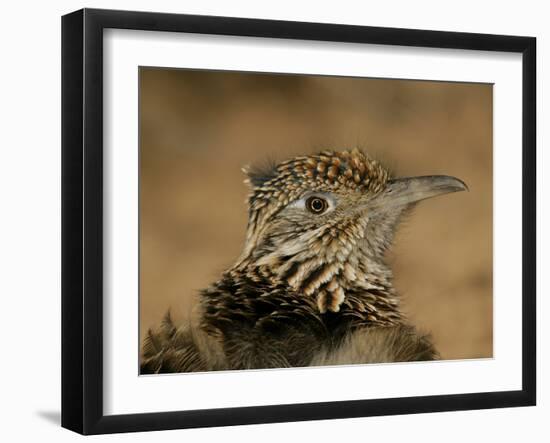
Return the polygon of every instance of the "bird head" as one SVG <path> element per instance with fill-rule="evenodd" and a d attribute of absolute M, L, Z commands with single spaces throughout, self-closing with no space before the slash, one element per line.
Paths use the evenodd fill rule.
<path fill-rule="evenodd" d="M 400 178 L 392 178 L 388 170 L 359 149 L 339 152 L 325 151 L 317 155 L 296 157 L 266 168 L 245 168 L 251 191 L 248 201 L 249 217 L 245 247 L 236 267 L 243 269 L 253 267 L 289 286 L 297 293 L 307 297 L 315 297 L 320 312 L 338 312 L 349 291 L 374 290 L 390 285 L 391 273 L 384 261 L 384 253 L 391 245 L 397 225 L 403 214 L 420 200 L 448 193 L 468 189 L 461 180 L 448 176 L 431 176 Z"/>

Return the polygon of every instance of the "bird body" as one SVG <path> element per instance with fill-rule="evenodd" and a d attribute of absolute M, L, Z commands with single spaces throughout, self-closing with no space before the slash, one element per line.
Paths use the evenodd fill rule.
<path fill-rule="evenodd" d="M 327 151 L 317 155 L 297 157 L 264 169 L 246 169 L 251 190 L 249 197 L 249 219 L 243 252 L 232 267 L 223 273 L 220 279 L 201 292 L 199 311 L 196 322 L 176 328 L 168 314 L 157 332 L 150 331 L 143 345 L 141 373 L 179 372 L 261 368 L 274 368 L 437 359 L 438 354 L 429 337 L 419 333 L 407 321 L 399 307 L 399 298 L 392 284 L 392 273 L 384 258 L 402 216 L 418 201 L 437 195 L 467 189 L 463 182 L 453 177 L 434 176 L 393 179 L 385 168 L 360 150 L 339 152 Z"/>

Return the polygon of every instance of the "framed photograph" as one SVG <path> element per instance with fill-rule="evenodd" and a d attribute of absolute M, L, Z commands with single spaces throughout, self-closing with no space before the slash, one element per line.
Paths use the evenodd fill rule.
<path fill-rule="evenodd" d="M 535 81 L 535 38 L 236 18 L 83 9 L 62 18 L 62 426 L 83 434 L 92 434 L 535 405 L 536 400 L 535 285 L 536 230 Z"/>

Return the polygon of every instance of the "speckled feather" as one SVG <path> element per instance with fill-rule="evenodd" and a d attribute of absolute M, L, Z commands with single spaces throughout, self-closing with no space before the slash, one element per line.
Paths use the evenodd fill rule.
<path fill-rule="evenodd" d="M 249 199 L 249 226 L 247 238 L 249 244 L 254 244 L 257 236 L 274 215 L 305 192 L 318 191 L 340 194 L 375 194 L 382 190 L 389 178 L 389 173 L 378 163 L 359 150 L 338 152 L 326 151 L 318 155 L 298 157 L 284 162 L 268 170 L 248 170 L 248 183 L 253 187 Z M 365 281 L 369 270 L 364 269 L 359 256 L 353 253 L 358 242 L 364 239 L 366 219 L 354 217 L 324 221 L 325 227 L 316 231 L 299 261 L 289 261 L 279 269 L 279 275 L 294 290 L 307 296 L 315 296 L 320 313 L 328 311 L 338 312 L 345 299 L 347 290 Z M 256 263 L 272 269 L 280 257 L 260 249 L 264 257 L 255 256 Z M 372 288 L 391 292 L 391 284 L 383 281 L 380 288 L 376 288 L 376 276 L 368 279 Z M 370 317 L 381 317 L 366 305 L 357 306 L 363 312 L 369 311 Z M 395 316 L 395 306 L 388 310 L 382 309 L 382 313 L 388 312 L 388 322 Z M 294 235 L 302 242 L 303 238 L 298 237 L 300 227 L 296 225 Z M 288 235 L 287 240 L 292 240 L 292 235 Z M 389 303 L 397 304 L 397 300 L 393 300 Z"/>
<path fill-rule="evenodd" d="M 399 299 L 392 285 L 392 274 L 384 259 L 384 253 L 391 244 L 401 211 L 383 219 L 354 209 L 358 202 L 374 197 L 384 189 L 391 176 L 388 171 L 360 150 L 339 152 L 326 151 L 317 155 L 297 157 L 264 169 L 246 168 L 247 180 L 251 190 L 248 200 L 249 216 L 246 239 L 242 254 L 233 266 L 224 273 L 219 280 L 201 292 L 200 313 L 197 325 L 187 325 L 177 329 L 167 317 L 158 332 L 150 332 L 143 346 L 142 373 L 177 372 L 234 369 L 304 366 L 335 362 L 362 363 L 436 358 L 437 354 L 428 337 L 417 333 L 407 322 L 399 308 Z M 309 216 L 297 208 L 296 202 L 312 193 L 321 193 L 340 202 L 333 210 L 318 216 Z M 358 356 L 362 345 L 364 349 L 362 357 Z"/>

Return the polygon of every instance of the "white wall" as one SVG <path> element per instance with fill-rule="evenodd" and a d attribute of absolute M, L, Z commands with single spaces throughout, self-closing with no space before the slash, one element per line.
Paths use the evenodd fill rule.
<path fill-rule="evenodd" d="M 486 2 L 463 0 L 459 2 L 423 1 L 374 2 L 358 1 L 319 2 L 275 1 L 270 2 L 235 0 L 205 0 L 190 2 L 127 0 L 73 2 L 57 0 L 49 2 L 4 2 L 2 10 L 0 66 L 0 199 L 2 210 L 0 214 L 0 323 L 2 340 L 0 390 L 0 433 L 3 441 L 69 441 L 84 438 L 58 427 L 60 387 L 60 15 L 85 6 L 93 7 L 281 19 L 536 36 L 538 40 L 538 95 L 539 153 L 550 114 L 542 110 L 542 101 L 550 106 L 550 97 L 541 80 L 549 75 L 550 35 L 547 12 L 542 1 Z M 481 441 L 549 441 L 550 389 L 544 377 L 550 367 L 548 345 L 550 327 L 542 322 L 549 304 L 539 296 L 539 407 L 345 420 L 137 434 L 100 437 L 94 440 L 169 441 L 218 441 L 295 441 L 302 439 L 328 441 L 356 438 L 365 440 L 446 442 Z M 546 248 L 539 270 L 548 267 L 549 234 L 541 232 L 541 240 Z M 539 294 L 549 293 L 550 282 L 547 276 L 540 279 Z M 547 222 L 550 199 L 546 198 L 539 223 Z M 539 190 L 548 195 L 548 180 L 539 180 Z M 550 170 L 547 158 L 539 157 L 539 177 L 546 158 L 546 170 Z"/>

